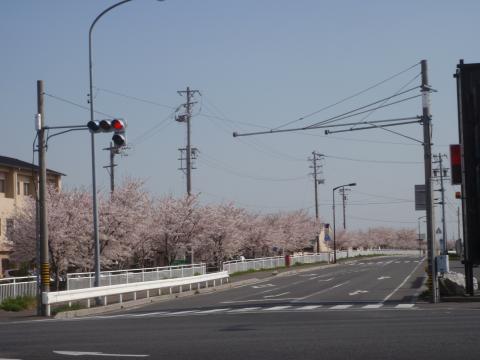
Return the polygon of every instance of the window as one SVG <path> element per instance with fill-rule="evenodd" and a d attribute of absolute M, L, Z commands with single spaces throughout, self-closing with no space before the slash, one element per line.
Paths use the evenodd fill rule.
<path fill-rule="evenodd" d="M 21 193 L 20 185 L 20 181 L 17 181 L 17 195 L 20 195 Z"/>
<path fill-rule="evenodd" d="M 14 227 L 14 220 L 12 219 L 6 219 L 6 235 L 9 236 L 9 234 L 13 231 Z"/>
<path fill-rule="evenodd" d="M 30 195 L 30 184 L 28 180 L 25 180 L 23 183 L 23 195 Z"/>
<path fill-rule="evenodd" d="M 5 193 L 6 191 L 6 174 L 2 172 L 0 172 L 0 193 Z"/>

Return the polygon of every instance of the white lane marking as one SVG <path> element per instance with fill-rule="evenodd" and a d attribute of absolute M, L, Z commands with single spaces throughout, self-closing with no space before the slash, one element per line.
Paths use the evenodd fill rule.
<path fill-rule="evenodd" d="M 249 311 L 253 311 L 261 309 L 261 307 L 248 307 L 246 308 L 242 308 L 230 310 L 229 313 L 245 312 Z"/>
<path fill-rule="evenodd" d="M 352 296 L 365 293 L 368 293 L 368 291 L 364 290 L 357 290 L 353 292 L 351 292 L 350 291 L 349 296 Z"/>
<path fill-rule="evenodd" d="M 334 280 L 334 278 L 330 278 L 326 279 L 322 279 L 318 280 L 320 282 L 328 282 L 332 280 Z"/>
<path fill-rule="evenodd" d="M 289 292 L 284 292 L 284 293 L 272 295 L 267 295 L 263 297 L 265 298 L 270 298 L 282 296 L 291 293 Z"/>
<path fill-rule="evenodd" d="M 133 314 L 130 316 L 137 317 L 143 317 L 148 316 L 161 315 L 168 314 L 168 312 L 162 311 L 158 312 L 155 312 L 139 314 Z M 116 316 L 112 316 L 110 317 L 114 317 Z"/>
<path fill-rule="evenodd" d="M 357 264 L 359 265 L 364 265 L 366 263 L 361 262 L 359 263 Z"/>
<path fill-rule="evenodd" d="M 73 356 L 94 356 L 115 357 L 148 357 L 151 355 L 141 354 L 112 354 L 100 352 L 95 352 L 73 351 L 55 351 L 54 349 L 53 353 L 62 355 Z"/>
<path fill-rule="evenodd" d="M 410 263 L 410 261 L 404 261 L 404 263 Z"/>
<path fill-rule="evenodd" d="M 20 359 L 6 358 L 0 358 L 0 360 L 22 360 Z"/>
<path fill-rule="evenodd" d="M 268 283 L 269 284 L 256 285 L 252 286 L 252 288 L 257 289 L 268 287 L 272 287 L 276 285 L 272 284 Z"/>
<path fill-rule="evenodd" d="M 352 304 L 346 304 L 342 305 L 336 305 L 330 308 L 332 310 L 340 310 L 347 309 L 353 306 Z"/>
<path fill-rule="evenodd" d="M 361 308 L 365 309 L 377 309 L 383 306 L 383 304 L 368 304 L 370 305 L 366 305 Z"/>
<path fill-rule="evenodd" d="M 271 311 L 282 310 L 287 309 L 292 307 L 290 306 L 275 306 L 270 308 L 266 308 L 263 310 L 267 311 Z"/>
<path fill-rule="evenodd" d="M 392 278 L 389 276 L 383 276 L 376 278 L 379 280 L 388 279 Z"/>
<path fill-rule="evenodd" d="M 391 293 L 384 298 L 382 302 L 385 302 L 395 294 L 408 280 L 412 275 L 418 268 L 422 263 L 420 261 L 414 268 L 407 276 L 398 287 L 394 289 Z"/>
<path fill-rule="evenodd" d="M 292 302 L 297 302 L 308 298 L 313 296 L 318 295 L 333 289 L 337 288 L 346 284 L 350 282 L 349 281 L 345 281 L 345 282 L 337 284 L 333 286 L 326 289 L 321 290 L 317 292 L 315 292 L 311 294 L 297 299 Z"/>
<path fill-rule="evenodd" d="M 273 298 L 266 298 L 268 299 L 262 298 L 264 299 L 254 299 L 244 300 L 240 300 L 224 301 L 219 303 L 224 304 L 228 304 L 243 303 L 254 302 L 273 301 L 293 301 L 301 299 L 299 298 L 277 298 L 271 299 Z"/>
<path fill-rule="evenodd" d="M 311 310 L 316 309 L 322 307 L 322 305 L 310 305 L 306 306 L 303 306 L 296 309 L 297 310 Z"/>
<path fill-rule="evenodd" d="M 313 273 L 309 274 L 302 274 L 298 276 L 304 277 L 315 276 L 319 274 Z"/>
<path fill-rule="evenodd" d="M 407 309 L 412 308 L 416 305 L 414 304 L 397 304 L 399 305 L 395 306 L 395 308 L 402 309 Z"/>
<path fill-rule="evenodd" d="M 209 314 L 217 312 L 227 311 L 231 309 L 229 308 L 218 308 L 220 309 L 215 309 L 199 311 L 196 311 L 195 314 Z"/>
<path fill-rule="evenodd" d="M 198 311 L 199 310 L 188 310 L 184 311 L 180 311 L 176 312 L 168 313 L 168 315 L 180 315 L 184 314 L 191 313 Z"/>

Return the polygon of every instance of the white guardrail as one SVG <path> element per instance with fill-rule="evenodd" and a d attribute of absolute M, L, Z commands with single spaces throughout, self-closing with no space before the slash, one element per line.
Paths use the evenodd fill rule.
<path fill-rule="evenodd" d="M 106 271 L 102 271 L 100 275 L 100 286 L 106 286 L 157 280 L 168 279 L 206 274 L 206 264 L 202 263 L 200 264 L 193 264 L 173 266 L 122 270 Z M 95 274 L 92 272 L 85 272 L 83 273 L 71 273 L 67 274 L 66 290 L 70 290 L 94 287 Z"/>
<path fill-rule="evenodd" d="M 15 277 L 0 279 L 0 303 L 4 300 L 8 298 L 14 298 L 18 296 L 35 296 L 37 291 L 36 286 L 37 288 L 36 276 L 27 276 L 25 277 Z"/>
<path fill-rule="evenodd" d="M 238 272 L 266 269 L 272 269 L 285 266 L 285 256 L 278 256 L 274 257 L 260 258 L 251 259 L 228 261 L 223 263 L 223 270 L 231 274 Z M 382 255 L 402 255 L 419 256 L 419 250 L 406 250 L 384 249 L 354 250 L 350 249 L 337 251 L 336 255 L 337 259 L 353 258 L 359 256 Z M 332 252 L 300 255 L 294 255 L 290 256 L 290 265 L 305 263 L 327 262 L 333 262 L 334 257 Z"/>
<path fill-rule="evenodd" d="M 87 307 L 90 307 L 90 299 L 95 298 L 103 298 L 103 305 L 107 305 L 107 296 L 119 295 L 119 302 L 122 303 L 122 294 L 135 293 L 141 291 L 147 291 L 147 297 L 148 299 L 150 290 L 158 290 L 160 294 L 161 289 L 169 288 L 171 294 L 174 287 L 179 287 L 179 292 L 182 292 L 182 287 L 188 285 L 191 291 L 192 285 L 196 284 L 198 289 L 202 283 L 205 283 L 205 287 L 209 287 L 209 281 L 214 287 L 219 280 L 221 285 L 225 279 L 228 283 L 229 274 L 225 271 L 215 273 L 179 278 L 149 281 L 98 287 L 52 292 L 46 292 L 42 293 L 42 302 L 47 305 L 47 316 L 50 316 L 50 308 L 52 304 L 63 303 L 80 300 L 88 300 Z"/>

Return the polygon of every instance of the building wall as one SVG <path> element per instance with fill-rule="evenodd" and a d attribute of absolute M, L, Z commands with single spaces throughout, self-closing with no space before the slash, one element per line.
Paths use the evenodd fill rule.
<path fill-rule="evenodd" d="M 0 277 L 3 277 L 5 269 L 10 266 L 8 262 L 11 249 L 7 238 L 8 226 L 16 226 L 13 222 L 12 217 L 18 207 L 21 207 L 26 196 L 33 196 L 35 192 L 36 173 L 32 175 L 32 171 L 28 169 L 22 169 L 4 166 L 0 166 Z M 61 186 L 61 179 L 60 175 L 48 174 L 47 178 L 48 184 L 54 184 L 59 190 Z"/>

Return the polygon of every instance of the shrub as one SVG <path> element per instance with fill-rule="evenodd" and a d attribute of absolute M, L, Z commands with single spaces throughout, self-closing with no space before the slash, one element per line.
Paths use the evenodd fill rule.
<path fill-rule="evenodd" d="M 12 298 L 8 298 L 3 301 L 0 305 L 0 308 L 6 311 L 12 311 L 17 312 L 22 310 L 34 308 L 36 305 L 36 298 L 31 296 L 18 296 L 20 297 Z"/>

